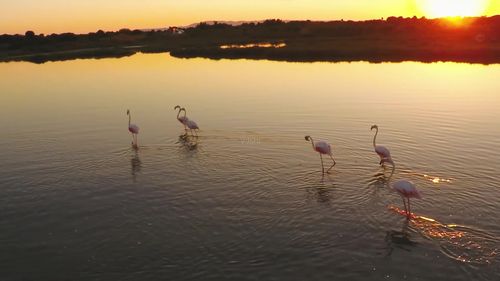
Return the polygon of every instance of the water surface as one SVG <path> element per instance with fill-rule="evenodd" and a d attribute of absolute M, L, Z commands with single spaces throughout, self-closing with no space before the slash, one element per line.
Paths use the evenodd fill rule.
<path fill-rule="evenodd" d="M 4 280 L 300 280 L 493 280 L 500 277 L 499 253 L 500 141 L 500 67 L 449 63 L 406 63 L 390 64 L 348 63 L 294 63 L 240 60 L 175 59 L 165 54 L 141 54 L 122 59 L 78 60 L 38 65 L 20 62 L 0 64 L 0 125 L 2 129 L 0 172 L 0 277 Z M 405 178 L 414 181 L 425 197 L 412 202 L 412 209 L 420 218 L 409 223 L 397 212 L 403 202 L 387 185 L 390 169 L 380 168 L 372 146 L 371 124 L 380 125 L 379 143 L 389 147 L 398 166 L 391 180 Z M 331 175 L 321 176 L 319 157 L 304 139 L 305 134 L 332 142 L 337 165 Z M 174 105 L 186 106 L 189 116 L 201 126 L 200 138 L 182 139 L 183 129 L 175 118 Z M 132 149 L 125 110 L 131 109 L 133 122 L 140 126 L 139 150 Z"/>

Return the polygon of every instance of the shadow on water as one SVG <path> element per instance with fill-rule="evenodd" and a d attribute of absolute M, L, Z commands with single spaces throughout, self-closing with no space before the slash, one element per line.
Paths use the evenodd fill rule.
<path fill-rule="evenodd" d="M 317 203 L 326 204 L 330 204 L 332 199 L 332 190 L 336 189 L 336 184 L 334 180 L 334 175 L 329 173 L 322 174 L 320 170 L 317 172 L 310 172 L 304 175 L 303 181 L 305 184 L 303 187 L 307 194 L 307 199 L 314 199 Z"/>
<path fill-rule="evenodd" d="M 391 180 L 394 175 L 395 170 L 389 167 L 385 166 L 381 166 L 378 170 L 374 172 L 370 178 L 369 177 L 366 183 L 367 185 L 367 192 L 372 195 L 378 195 L 380 191 L 386 190 L 391 190 L 390 183 L 391 185 Z M 371 196 L 371 200 L 378 200 L 381 198 L 378 196 Z"/>
<path fill-rule="evenodd" d="M 495 262 L 500 251 L 499 247 L 500 243 L 500 239 L 484 231 L 475 229 L 469 227 L 452 224 L 445 224 L 431 218 L 415 215 L 409 222 L 410 227 L 426 238 L 439 244 L 442 253 L 450 258 L 463 263 L 474 265 L 488 265 Z M 405 211 L 390 205 L 389 210 L 401 215 L 405 216 Z"/>
<path fill-rule="evenodd" d="M 315 198 L 316 202 L 326 204 L 330 204 L 331 199 L 330 188 L 325 186 L 326 187 L 319 187 L 315 186 L 306 189 L 307 195 L 308 193 L 308 198 Z"/>
<path fill-rule="evenodd" d="M 381 171 L 380 169 L 378 170 L 373 174 L 368 182 L 368 186 L 371 187 L 384 188 L 388 187 L 388 185 L 391 179 L 394 174 L 394 170 L 390 167 L 384 166 L 382 166 L 383 170 Z"/>
<path fill-rule="evenodd" d="M 131 161 L 131 174 L 133 178 L 133 181 L 136 182 L 136 178 L 139 173 L 141 172 L 142 166 L 142 162 L 140 159 L 137 149 L 134 149 L 133 155 L 130 161 Z"/>
<path fill-rule="evenodd" d="M 187 150 L 188 151 L 196 151 L 198 148 L 199 141 L 199 137 L 197 136 L 188 135 L 187 133 L 179 136 L 178 140 L 176 143 L 176 144 L 180 144 L 180 148 L 183 148 Z"/>
<path fill-rule="evenodd" d="M 391 256 L 393 252 L 396 248 L 401 249 L 407 251 L 411 251 L 411 247 L 418 245 L 418 243 L 413 241 L 411 235 L 409 227 L 409 221 L 405 220 L 403 223 L 403 226 L 401 230 L 390 230 L 386 232 L 385 240 L 387 244 L 387 256 Z"/>

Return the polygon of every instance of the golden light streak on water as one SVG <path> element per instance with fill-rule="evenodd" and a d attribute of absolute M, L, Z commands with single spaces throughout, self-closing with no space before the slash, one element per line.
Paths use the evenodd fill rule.
<path fill-rule="evenodd" d="M 286 47 L 286 43 L 251 43 L 249 44 L 245 44 L 237 45 L 239 44 L 229 45 L 223 45 L 219 47 L 222 49 L 237 49 L 256 48 L 281 48 Z"/>
<path fill-rule="evenodd" d="M 435 219 L 423 216 L 416 215 L 412 213 L 410 221 L 412 227 L 422 235 L 428 239 L 436 241 L 440 244 L 443 254 L 451 258 L 464 263 L 479 264 L 491 264 L 496 258 L 499 251 L 498 247 L 499 239 L 485 232 L 462 226 L 455 224 L 448 224 L 442 223 Z M 406 211 L 394 206 L 389 206 L 388 209 L 402 216 L 406 216 Z"/>

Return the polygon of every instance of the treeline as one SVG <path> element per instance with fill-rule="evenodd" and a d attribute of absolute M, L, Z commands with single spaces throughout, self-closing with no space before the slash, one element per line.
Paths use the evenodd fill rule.
<path fill-rule="evenodd" d="M 36 56 L 38 62 L 76 57 L 101 57 L 132 54 L 137 51 L 150 52 L 159 52 L 170 51 L 174 55 L 186 57 L 203 56 L 218 58 L 229 57 L 243 57 L 294 60 L 295 55 L 299 61 L 307 57 L 336 60 L 353 57 L 357 59 L 372 56 L 382 56 L 386 53 L 395 52 L 403 56 L 415 53 L 417 57 L 427 52 L 432 52 L 432 58 L 448 52 L 453 49 L 453 57 L 470 56 L 487 53 L 487 61 L 500 62 L 499 46 L 500 42 L 500 16 L 492 17 L 466 18 L 458 20 L 391 17 L 384 20 L 354 21 L 332 21 L 328 22 L 267 20 L 263 22 L 234 25 L 223 23 L 202 23 L 190 28 L 177 28 L 173 27 L 163 30 L 134 30 L 124 29 L 114 32 L 99 31 L 86 34 L 77 34 L 69 33 L 45 35 L 28 31 L 23 35 L 0 35 L 0 61 L 19 60 L 32 60 Z M 254 48 L 244 50 L 224 49 L 218 48 L 225 44 L 243 44 L 260 42 L 285 42 L 287 47 L 274 50 Z"/>
<path fill-rule="evenodd" d="M 469 39 L 483 41 L 500 41 L 500 16 L 487 17 L 456 19 L 438 19 L 390 17 L 385 20 L 353 21 L 332 21 L 328 22 L 306 21 L 292 21 L 286 22 L 279 20 L 268 20 L 261 23 L 246 23 L 236 26 L 225 24 L 201 24 L 196 27 L 186 30 L 186 35 L 222 41 L 246 39 L 274 39 L 281 40 L 303 38 L 355 38 L 401 39 L 405 40 L 410 39 Z"/>
<path fill-rule="evenodd" d="M 7 52 L 13 52 L 22 50 L 38 52 L 58 50 L 71 50 L 77 48 L 113 47 L 120 45 L 124 46 L 132 44 L 139 44 L 160 43 L 167 40 L 171 40 L 175 34 L 172 29 L 161 31 L 147 31 L 122 29 L 116 32 L 107 32 L 100 30 L 96 32 L 92 32 L 87 34 L 79 34 L 67 33 L 46 35 L 42 34 L 37 35 L 32 31 L 28 31 L 23 35 L 0 35 L 0 51 Z"/>

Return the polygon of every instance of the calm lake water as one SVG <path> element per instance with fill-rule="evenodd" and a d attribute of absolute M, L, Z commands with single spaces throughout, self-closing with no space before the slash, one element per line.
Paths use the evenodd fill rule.
<path fill-rule="evenodd" d="M 78 60 L 37 65 L 28 63 L 0 63 L 0 126 L 2 130 L 0 172 L 0 280 L 415 280 L 500 280 L 500 174 L 500 65 L 487 66 L 450 63 L 421 64 L 412 62 L 395 64 L 343 63 L 296 63 L 238 60 L 175 59 L 166 54 L 141 54 L 122 59 Z M 403 208 L 400 197 L 389 189 L 387 182 L 404 178 L 415 182 L 425 198 L 412 201 L 412 210 L 420 217 L 408 223 L 393 207 Z M 337 163 L 331 175 L 322 176 L 319 158 L 303 136 L 331 141 Z M 389 180 L 390 170 L 380 167 L 372 146 L 371 124 L 380 125 L 379 143 L 390 148 L 398 168 Z M 199 139 L 179 139 L 183 131 L 172 108 L 179 103 L 201 127 Z M 132 150 L 126 110 L 131 109 L 132 121 L 141 127 L 138 151 Z"/>

